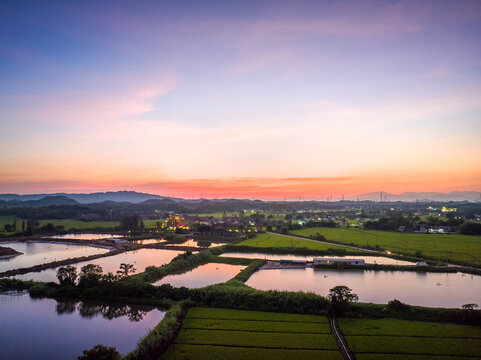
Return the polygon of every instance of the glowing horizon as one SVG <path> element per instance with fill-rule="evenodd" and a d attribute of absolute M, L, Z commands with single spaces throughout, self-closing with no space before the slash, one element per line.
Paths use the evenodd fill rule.
<path fill-rule="evenodd" d="M 322 2 L 311 1 L 203 2 L 198 4 L 177 2 L 38 2 L 27 5 L 5 0 L 0 8 L 0 193 L 82 192 L 111 191 L 127 189 L 186 198 L 220 198 L 233 197 L 265 199 L 346 197 L 378 191 L 389 193 L 471 191 L 481 191 L 481 32 L 481 2 L 416 1 Z"/>

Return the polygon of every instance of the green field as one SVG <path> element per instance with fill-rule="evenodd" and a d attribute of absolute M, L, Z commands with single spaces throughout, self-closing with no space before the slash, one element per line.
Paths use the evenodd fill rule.
<path fill-rule="evenodd" d="M 333 249 L 337 250 L 354 251 L 347 248 L 339 247 L 339 246 L 322 243 L 318 242 L 310 241 L 292 237 L 269 233 L 262 233 L 258 234 L 253 238 L 245 240 L 236 245 L 241 245 L 257 247 L 261 248 L 272 247 L 295 248 L 307 248 L 313 250 L 324 250 Z"/>
<path fill-rule="evenodd" d="M 326 317 L 318 316 L 258 312 L 239 310 L 208 308 L 191 308 L 188 313 L 176 338 L 162 358 L 169 359 L 289 359 L 296 358 L 338 360 L 342 359 L 336 343 L 330 332 L 329 324 Z"/>
<path fill-rule="evenodd" d="M 306 229 L 296 230 L 291 232 L 292 234 L 307 237 L 319 233 L 329 240 L 345 244 L 375 247 L 377 245 L 381 248 L 394 252 L 398 252 L 413 255 L 420 251 L 423 255 L 443 261 L 448 260 L 452 262 L 466 263 L 472 265 L 481 265 L 481 236 L 473 236 L 450 234 L 422 234 L 391 232 L 371 230 L 365 230 L 342 228 L 304 228 Z"/>
<path fill-rule="evenodd" d="M 39 226 L 43 226 L 51 222 L 55 226 L 64 225 L 65 230 L 74 229 L 80 230 L 99 229 L 113 229 L 121 224 L 116 221 L 84 221 L 69 219 L 40 219 L 39 222 Z M 16 222 L 17 231 L 21 231 L 21 228 L 23 219 L 10 216 L 0 216 L 0 230 L 4 228 L 5 224 L 11 224 L 15 218 Z M 25 224 L 27 221 L 25 219 Z"/>
<path fill-rule="evenodd" d="M 110 229 L 114 229 L 121 224 L 117 221 L 84 221 L 69 219 L 43 219 L 39 220 L 39 226 L 43 226 L 51 222 L 54 226 L 63 225 L 67 231 L 70 229 L 84 230 L 99 229 L 103 229 L 107 230 Z M 12 216 L 0 216 L 0 230 L 4 229 L 5 224 L 12 224 L 14 219 L 16 219 L 16 225 L 17 231 L 21 231 L 21 228 L 23 219 Z M 144 220 L 144 225 L 146 229 L 153 228 L 156 226 L 157 222 L 164 223 L 166 220 L 153 219 L 155 220 Z"/>
<path fill-rule="evenodd" d="M 481 328 L 472 326 L 389 319 L 372 320 L 368 319 L 339 319 L 339 325 L 351 349 L 359 360 L 375 359 L 377 360 L 392 359 L 402 360 L 406 359 L 451 359 L 455 360 L 468 359 L 481 359 Z"/>

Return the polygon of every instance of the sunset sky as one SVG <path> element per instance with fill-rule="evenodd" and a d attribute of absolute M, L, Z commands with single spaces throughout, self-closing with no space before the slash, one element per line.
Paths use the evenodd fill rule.
<path fill-rule="evenodd" d="M 269 199 L 295 198 L 322 199 L 331 194 L 336 198 L 370 192 L 481 190 L 481 1 L 109 1 L 4 1 L 0 2 L 0 193 L 88 192 L 126 189 L 187 198 L 235 197 Z"/>

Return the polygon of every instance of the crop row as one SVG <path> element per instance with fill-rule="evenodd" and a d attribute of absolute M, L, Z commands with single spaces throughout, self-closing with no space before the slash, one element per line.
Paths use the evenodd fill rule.
<path fill-rule="evenodd" d="M 370 336 L 372 335 L 424 337 L 459 338 L 466 338 L 481 339 L 481 328 L 472 326 L 418 321 L 406 321 L 390 319 L 362 319 L 364 320 L 344 318 L 338 321 L 345 336 L 362 335 Z"/>
<path fill-rule="evenodd" d="M 346 339 L 351 349 L 355 354 L 366 353 L 418 354 L 437 355 L 464 356 L 479 356 L 481 347 L 481 339 L 464 339 L 442 338 L 399 337 L 375 336 L 346 336 Z"/>
<path fill-rule="evenodd" d="M 174 343 L 185 344 L 218 345 L 231 346 L 269 348 L 302 349 L 316 349 L 335 350 L 338 348 L 331 334 L 306 334 L 284 333 L 251 332 L 241 331 L 207 330 L 197 329 L 181 329 Z"/>
<path fill-rule="evenodd" d="M 179 360 L 186 359 L 195 360 L 197 359 L 202 360 L 208 358 L 211 360 L 242 359 L 287 360 L 297 359 L 310 360 L 316 360 L 320 359 L 327 360 L 342 360 L 343 358 L 339 351 L 323 350 L 303 350 L 297 349 L 293 350 L 279 349 L 269 349 L 242 347 L 198 345 L 178 344 L 172 344 L 167 351 L 162 357 L 164 359 L 174 359 Z"/>
<path fill-rule="evenodd" d="M 188 318 L 184 320 L 182 328 L 187 329 L 223 330 L 234 330 L 243 331 L 266 332 L 291 333 L 307 333 L 330 334 L 331 332 L 328 323 L 306 323 L 275 321 L 240 320 L 220 319 L 204 319 Z"/>
<path fill-rule="evenodd" d="M 319 323 L 323 323 L 327 324 L 328 322 L 327 318 L 323 316 L 300 314 L 294 314 L 276 313 L 252 311 L 215 308 L 207 308 L 197 307 L 190 309 L 186 318 L 212 319 L 244 320 L 266 321 L 285 322 Z"/>
<path fill-rule="evenodd" d="M 356 356 L 357 360 L 472 360 L 479 359 L 479 357 L 467 357 L 463 356 L 443 355 L 423 355 L 415 354 L 417 355 L 395 354 L 377 354 L 369 353 L 367 354 L 357 354 Z"/>

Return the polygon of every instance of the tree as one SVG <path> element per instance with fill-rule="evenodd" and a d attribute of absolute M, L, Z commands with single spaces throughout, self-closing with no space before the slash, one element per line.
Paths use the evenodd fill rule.
<path fill-rule="evenodd" d="M 349 306 L 349 302 L 357 302 L 358 298 L 357 294 L 353 294 L 351 289 L 346 286 L 338 286 L 331 288 L 327 297 L 331 302 L 331 312 L 335 314 L 340 314 L 346 311 Z"/>
<path fill-rule="evenodd" d="M 120 264 L 120 268 L 117 272 L 117 274 L 121 277 L 128 277 L 130 273 L 134 273 L 136 270 L 133 264 L 122 263 Z"/>
<path fill-rule="evenodd" d="M 473 310 L 478 307 L 478 305 L 474 303 L 469 303 L 471 304 L 466 304 L 462 305 L 462 308 L 465 310 L 469 310 L 469 311 Z"/>
<path fill-rule="evenodd" d="M 209 232 L 210 232 L 212 228 L 210 228 L 212 227 L 206 224 L 199 224 L 197 230 L 202 233 Z"/>
<path fill-rule="evenodd" d="M 13 231 L 17 232 L 16 231 L 16 227 L 17 229 L 16 223 L 16 219 L 14 219 L 12 226 L 13 227 Z"/>
<path fill-rule="evenodd" d="M 108 283 L 112 283 L 118 280 L 119 278 L 119 276 L 112 273 L 113 272 L 108 272 L 108 273 L 102 276 L 102 281 L 104 281 Z"/>
<path fill-rule="evenodd" d="M 130 231 L 138 231 L 139 229 L 140 224 L 139 217 L 136 215 L 124 215 L 121 220 L 120 223 L 120 228 L 121 230 Z"/>
<path fill-rule="evenodd" d="M 57 271 L 57 278 L 59 281 L 60 285 L 75 285 L 75 282 L 78 276 L 76 267 L 72 266 L 68 265 L 70 266 L 60 267 Z"/>
<path fill-rule="evenodd" d="M 102 269 L 99 265 L 89 264 L 82 267 L 81 270 L 79 278 L 79 285 L 82 286 L 91 286 L 97 284 L 100 280 L 101 279 L 103 270 Z"/>
<path fill-rule="evenodd" d="M 106 347 L 100 344 L 89 350 L 84 350 L 82 355 L 77 358 L 77 360 L 121 360 L 121 354 L 117 351 L 115 347 Z"/>

